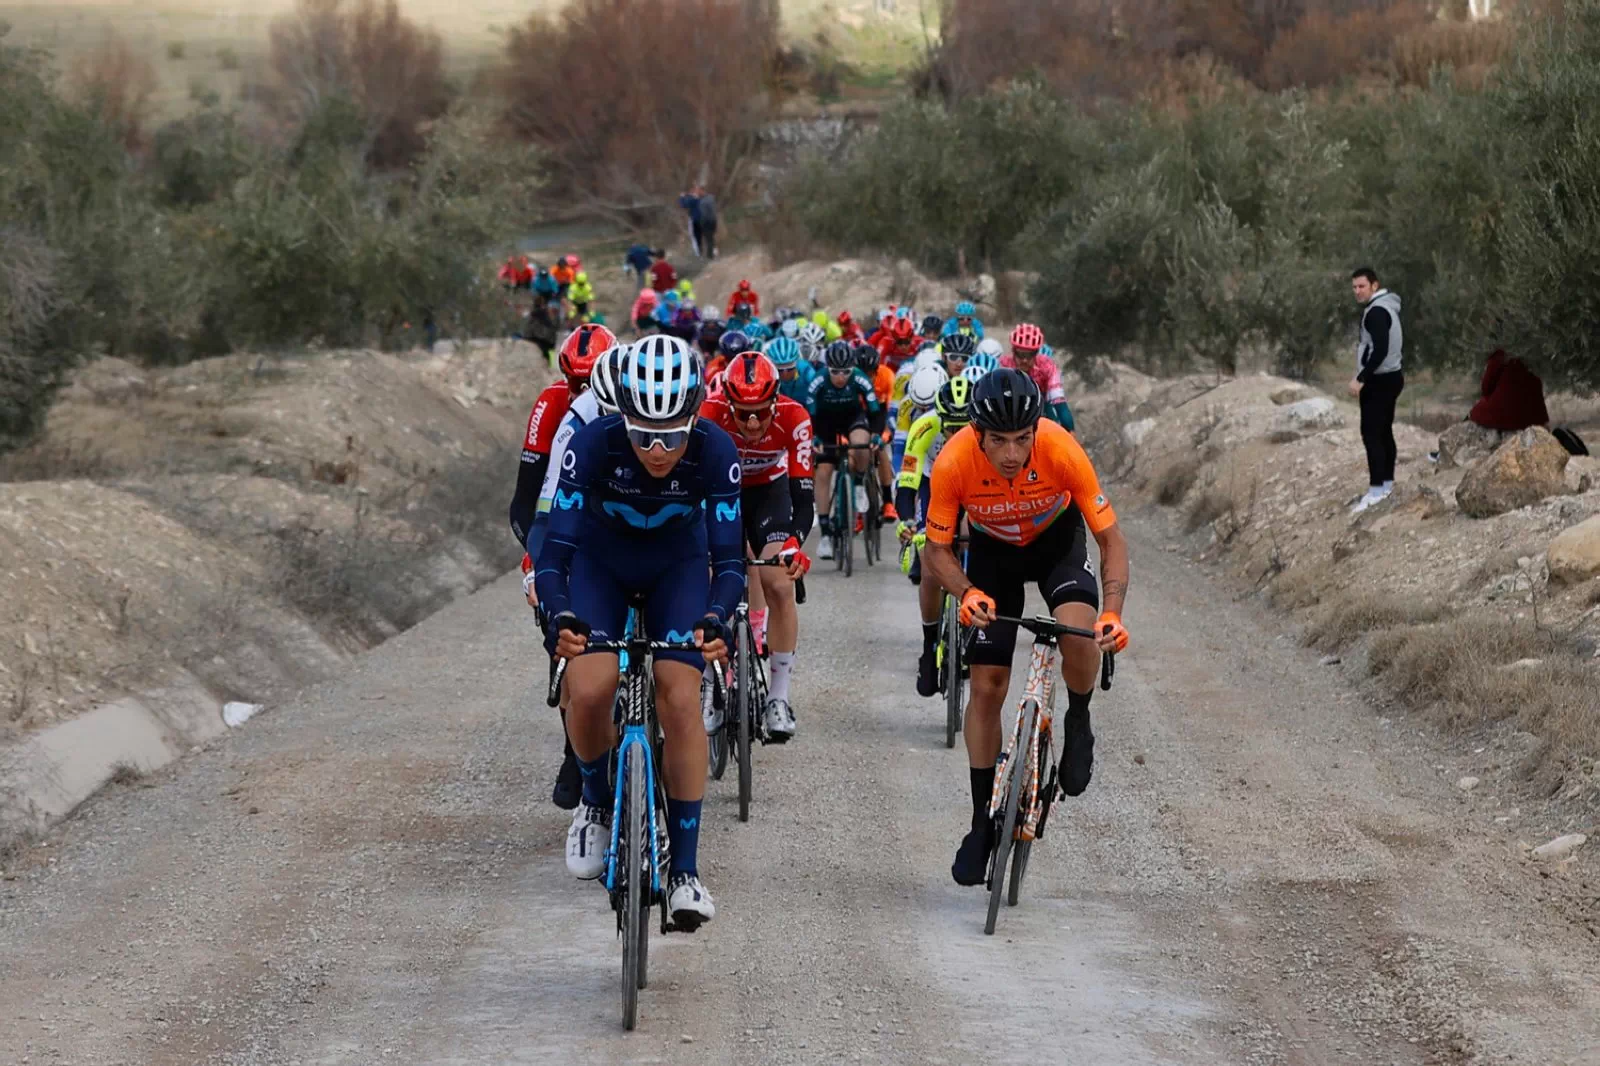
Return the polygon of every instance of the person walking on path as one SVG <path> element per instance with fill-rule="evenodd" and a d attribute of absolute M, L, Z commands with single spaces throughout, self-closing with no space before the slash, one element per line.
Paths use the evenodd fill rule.
<path fill-rule="evenodd" d="M 675 289 L 678 282 L 677 272 L 673 266 L 668 260 L 668 252 L 664 249 L 656 249 L 655 254 L 655 261 L 650 268 L 651 287 L 659 294 L 664 294 Z"/>
<path fill-rule="evenodd" d="M 650 271 L 654 261 L 653 250 L 645 244 L 636 243 L 629 247 L 624 256 L 624 271 L 637 275 L 638 286 L 642 289 L 650 285 Z"/>
<path fill-rule="evenodd" d="M 1387 497 L 1393 490 L 1397 451 L 1393 428 L 1398 397 L 1403 389 L 1401 303 L 1399 296 L 1380 286 L 1376 272 L 1370 267 L 1360 267 L 1351 275 L 1353 296 L 1363 308 L 1359 322 L 1357 372 L 1348 385 L 1349 392 L 1359 400 L 1361 433 L 1367 456 L 1370 488 L 1351 510 L 1357 515 Z"/>
<path fill-rule="evenodd" d="M 700 258 L 709 260 L 716 258 L 716 234 L 718 226 L 718 217 L 715 197 L 706 192 L 703 185 L 696 184 L 690 191 L 679 196 L 679 205 L 688 213 L 691 241 L 695 254 Z"/>

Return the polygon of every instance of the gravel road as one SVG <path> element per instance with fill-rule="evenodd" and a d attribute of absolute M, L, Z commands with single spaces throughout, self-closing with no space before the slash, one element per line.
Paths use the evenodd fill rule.
<path fill-rule="evenodd" d="M 350 672 L 150 780 L 116 786 L 12 866 L 0 889 L 0 1063 L 102 1064 L 916 1063 L 1259 1064 L 1600 1063 L 1600 952 L 1576 902 L 1554 890 L 1477 797 L 1457 795 L 1442 744 L 1376 712 L 1341 678 L 1132 520 L 1135 588 L 1127 615 L 1135 639 L 1112 692 L 1095 700 L 1099 766 L 1089 793 L 1056 809 L 1021 906 L 1003 912 L 998 936 L 982 936 L 983 890 L 955 887 L 947 868 L 969 812 L 964 753 L 942 748 L 942 706 L 914 697 L 909 673 L 918 638 L 912 590 L 896 572 L 814 575 L 796 686 L 800 739 L 758 752 L 754 820 L 739 826 L 731 780 L 710 786 L 701 864 L 719 903 L 719 920 L 699 933 L 656 939 L 637 1032 L 624 1035 L 617 1020 L 618 947 L 603 892 L 566 876 L 560 853 L 567 817 L 547 803 L 560 730 L 540 699 L 546 671 L 512 576 L 362 657 Z"/>

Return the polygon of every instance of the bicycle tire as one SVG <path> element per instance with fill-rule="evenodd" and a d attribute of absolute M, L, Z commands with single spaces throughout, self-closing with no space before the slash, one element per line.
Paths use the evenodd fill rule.
<path fill-rule="evenodd" d="M 734 701 L 738 722 L 738 754 L 739 821 L 748 823 L 753 790 L 752 742 L 753 714 L 751 704 L 755 697 L 752 666 L 750 657 L 753 653 L 750 630 L 746 619 L 741 619 L 736 623 L 735 646 L 735 681 L 738 695 Z"/>
<path fill-rule="evenodd" d="M 836 467 L 834 472 L 835 484 L 834 497 L 834 530 L 831 536 L 833 542 L 836 571 L 843 571 L 845 567 L 845 556 L 844 551 L 848 538 L 841 534 L 848 529 L 851 517 L 849 511 L 849 498 L 850 490 L 848 470 L 841 470 Z"/>
<path fill-rule="evenodd" d="M 631 1031 L 636 1027 L 638 995 L 641 986 L 640 945 L 642 936 L 647 935 L 641 931 L 643 909 L 639 897 L 649 895 L 642 883 L 645 868 L 642 833 L 640 825 L 644 803 L 644 773 L 637 756 L 625 757 L 625 807 L 615 815 L 622 819 L 620 832 L 622 839 L 620 902 L 623 922 L 622 997 L 622 1021 L 625 1029 Z"/>
<path fill-rule="evenodd" d="M 869 568 L 881 560 L 881 543 L 880 536 L 882 500 L 881 491 L 875 476 L 869 476 L 866 487 L 867 509 L 863 516 L 863 541 L 865 558 Z"/>
<path fill-rule="evenodd" d="M 726 708 L 723 709 L 724 725 L 707 736 L 709 757 L 708 774 L 711 780 L 720 781 L 724 777 L 728 760 L 728 742 L 726 727 Z M 713 688 L 712 697 L 715 701 L 714 683 L 710 677 L 702 675 L 702 690 L 709 686 Z"/>
<path fill-rule="evenodd" d="M 1006 891 L 1007 863 L 1012 852 L 1022 789 L 1022 777 L 1018 772 L 1018 765 L 1015 759 L 1007 759 L 1008 782 L 1006 787 L 1003 816 L 991 863 L 990 896 L 985 928 L 985 935 L 993 935 L 1001 903 Z M 1018 737 L 1025 738 L 1030 736 L 1035 726 L 1034 719 L 1038 712 L 1037 706 L 1032 708 L 1031 715 Z"/>
<path fill-rule="evenodd" d="M 638 990 L 645 990 L 648 986 L 650 916 L 656 894 L 650 883 L 654 880 L 647 872 L 641 872 L 641 883 L 646 889 L 639 894 Z M 664 819 L 664 806 L 663 797 L 658 797 L 657 815 Z M 653 836 L 659 836 L 662 830 L 662 824 L 651 824 L 650 831 Z M 648 840 L 642 850 L 645 856 L 651 856 Z M 648 867 L 653 871 L 660 868 L 651 862 Z"/>
<path fill-rule="evenodd" d="M 839 528 L 842 541 L 842 549 L 839 554 L 843 561 L 844 574 L 848 577 L 853 576 L 854 519 L 855 519 L 853 490 L 854 486 L 853 480 L 847 473 L 845 490 L 843 498 L 844 521 Z"/>
<path fill-rule="evenodd" d="M 1033 845 L 1037 841 L 1039 833 L 1036 827 L 1035 839 L 1019 842 L 1012 859 L 1007 898 L 1007 906 L 1016 906 L 1020 896 L 1020 892 Z M 1048 812 L 1049 800 L 1054 791 L 1053 782 L 1048 776 L 1050 752 L 1048 735 L 1040 732 L 1037 758 L 1039 779 L 1044 796 L 1043 801 L 1044 809 L 1041 814 L 1040 829 Z M 1047 788 L 1046 782 L 1051 782 Z"/>
<path fill-rule="evenodd" d="M 945 645 L 943 660 L 946 704 L 946 749 L 954 749 L 956 736 L 962 732 L 963 690 L 960 665 L 961 644 L 958 609 L 953 598 L 946 595 L 945 600 L 943 638 Z"/>

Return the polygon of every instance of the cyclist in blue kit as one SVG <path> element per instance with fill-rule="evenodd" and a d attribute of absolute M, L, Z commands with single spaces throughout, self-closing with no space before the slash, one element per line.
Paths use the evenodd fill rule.
<path fill-rule="evenodd" d="M 668 906 L 674 926 L 691 930 L 715 917 L 714 902 L 698 876 L 697 845 L 708 758 L 699 694 L 703 665 L 726 658 L 725 626 L 743 594 L 745 579 L 740 462 L 735 444 L 722 429 L 696 418 L 706 388 L 699 359 L 682 339 L 658 334 L 639 341 L 622 357 L 616 391 L 621 413 L 590 422 L 574 435 L 564 455 L 546 537 L 534 572 L 537 597 L 550 618 L 549 649 L 570 662 L 565 681 L 570 697 L 568 730 L 582 776 L 582 799 L 568 833 L 566 860 L 569 871 L 581 879 L 597 879 L 604 869 L 613 796 L 608 778 L 609 758 L 616 739 L 612 710 L 618 679 L 618 658 L 610 653 L 585 654 L 588 641 L 622 639 L 630 597 L 642 595 L 644 628 L 654 639 L 699 643 L 700 653 L 663 652 L 655 658 L 657 712 L 664 736 L 663 764 L 670 845 Z"/>

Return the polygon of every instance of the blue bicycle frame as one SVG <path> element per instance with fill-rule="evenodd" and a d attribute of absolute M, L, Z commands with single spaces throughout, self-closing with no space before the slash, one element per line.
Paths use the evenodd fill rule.
<path fill-rule="evenodd" d="M 623 796 L 629 757 L 642 758 L 645 771 L 645 825 L 649 835 L 652 897 L 661 890 L 661 856 L 659 852 L 656 776 L 652 742 L 643 708 L 645 676 L 642 672 L 635 676 L 630 674 L 631 660 L 630 651 L 619 650 L 619 684 L 629 686 L 626 695 L 627 718 L 624 722 L 618 749 L 613 811 L 624 811 Z M 615 891 L 619 853 L 621 817 L 613 817 L 606 861 L 605 885 L 608 891 Z M 624 640 L 633 640 L 640 636 L 640 622 L 636 609 L 629 607 Z M 637 818 L 639 812 L 627 812 L 629 818 Z"/>

